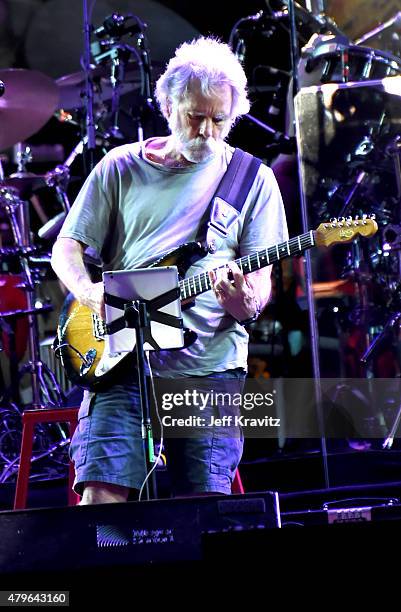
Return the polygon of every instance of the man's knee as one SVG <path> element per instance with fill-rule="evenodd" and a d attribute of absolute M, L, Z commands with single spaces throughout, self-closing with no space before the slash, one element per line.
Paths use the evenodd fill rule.
<path fill-rule="evenodd" d="M 130 489 L 123 486 L 100 482 L 91 482 L 93 481 L 85 483 L 84 490 L 80 505 L 86 505 L 106 503 L 114 503 L 125 502 L 127 501 Z"/>

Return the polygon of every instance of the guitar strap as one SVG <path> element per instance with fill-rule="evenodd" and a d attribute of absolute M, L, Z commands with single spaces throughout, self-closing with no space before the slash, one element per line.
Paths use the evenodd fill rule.
<path fill-rule="evenodd" d="M 203 243 L 210 253 L 216 252 L 223 242 L 232 227 L 238 220 L 251 187 L 261 164 L 261 160 L 240 149 L 236 148 L 226 171 L 219 184 L 206 213 L 209 217 L 207 224 L 201 227 L 199 241 Z"/>

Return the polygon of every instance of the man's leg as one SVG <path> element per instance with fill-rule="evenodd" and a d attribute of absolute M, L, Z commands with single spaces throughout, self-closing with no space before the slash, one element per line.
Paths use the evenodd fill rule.
<path fill-rule="evenodd" d="M 107 503 L 114 503 L 125 502 L 127 501 L 130 489 L 127 487 L 106 483 L 91 481 L 87 481 L 84 486 L 83 496 L 79 505 L 87 505 Z"/>
<path fill-rule="evenodd" d="M 73 489 L 82 496 L 81 505 L 91 504 L 125 502 L 128 498 L 131 489 L 139 489 L 145 477 L 141 432 L 141 420 L 138 387 L 133 383 L 116 385 L 112 389 L 94 394 L 85 402 L 85 397 L 80 409 L 79 421 L 70 445 L 70 456 L 74 463 L 76 476 Z"/>
<path fill-rule="evenodd" d="M 217 426 L 203 427 L 193 427 L 189 432 L 189 437 L 166 438 L 165 443 L 167 454 L 167 464 L 175 496 L 213 495 L 230 494 L 233 479 L 242 455 L 243 447 L 243 438 L 241 430 L 238 426 L 231 426 L 225 428 Z M 190 379 L 180 379 L 178 389 L 183 393 L 187 388 L 192 392 L 194 388 L 200 393 L 207 393 L 212 397 L 212 391 L 217 391 L 223 395 L 234 397 L 242 393 L 246 373 L 239 369 L 211 374 L 210 377 L 194 377 Z M 222 419 L 225 415 L 228 407 L 228 414 L 233 413 L 238 410 L 235 406 L 222 406 L 218 403 L 203 407 L 201 414 L 207 424 L 211 421 L 211 417 Z M 198 407 L 192 407 L 196 417 Z"/>

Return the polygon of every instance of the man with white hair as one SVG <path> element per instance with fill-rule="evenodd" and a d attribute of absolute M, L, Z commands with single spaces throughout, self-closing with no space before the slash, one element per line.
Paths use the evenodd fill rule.
<path fill-rule="evenodd" d="M 79 301 L 104 318 L 103 283 L 92 283 L 83 263 L 84 248 L 92 247 L 101 255 L 104 270 L 144 268 L 172 248 L 196 239 L 214 194 L 233 156 L 233 149 L 224 142 L 234 122 L 249 109 L 245 75 L 241 65 L 228 46 L 212 38 L 201 38 L 180 46 L 156 85 L 156 97 L 172 134 L 115 148 L 106 155 L 88 177 L 69 214 L 53 249 L 52 265 L 58 276 Z M 242 323 L 256 318 L 268 301 L 271 288 L 269 267 L 245 276 L 233 261 L 237 255 L 247 255 L 287 239 L 285 215 L 277 184 L 270 169 L 261 164 L 237 221 L 215 252 L 211 252 L 189 269 L 188 275 L 228 265 L 217 273 L 210 272 L 212 289 L 197 298 L 194 306 L 184 312 L 184 325 L 197 333 L 196 342 L 180 351 L 152 353 L 151 364 L 155 375 L 164 378 L 206 377 L 233 381 L 240 389 L 246 374 L 248 335 Z M 140 430 L 140 401 L 135 374 L 131 373 L 105 391 L 85 394 L 79 415 L 79 424 L 71 444 L 71 454 L 76 470 L 75 490 L 83 495 L 82 504 L 126 501 L 131 489 L 139 489 L 144 478 L 144 467 Z M 174 491 L 179 494 L 230 493 L 232 481 L 242 453 L 243 442 L 241 432 L 234 438 L 217 436 L 213 430 L 203 437 L 168 440 L 167 450 Z M 234 283 L 227 277 L 230 269 Z"/>

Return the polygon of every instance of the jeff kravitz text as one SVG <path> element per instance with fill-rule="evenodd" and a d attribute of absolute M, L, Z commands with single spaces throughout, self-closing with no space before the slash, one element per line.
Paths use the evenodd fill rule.
<path fill-rule="evenodd" d="M 258 418 L 247 417 L 243 415 L 226 415 L 222 417 L 218 417 L 212 416 L 208 419 L 200 416 L 194 416 L 192 415 L 185 418 L 176 418 L 170 415 L 164 415 L 162 418 L 162 422 L 163 426 L 168 427 L 236 427 L 280 427 L 280 419 L 269 416 Z"/>

